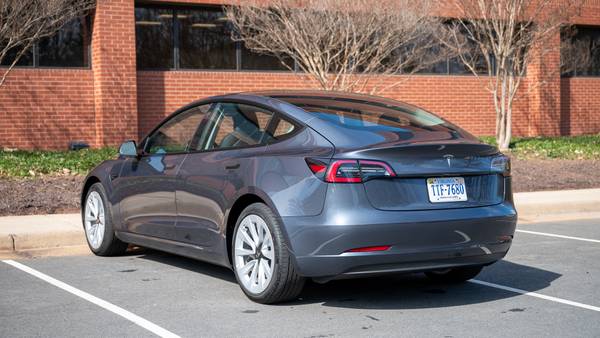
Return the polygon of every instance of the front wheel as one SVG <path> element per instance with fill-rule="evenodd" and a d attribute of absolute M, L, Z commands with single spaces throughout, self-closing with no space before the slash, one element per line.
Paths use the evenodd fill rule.
<path fill-rule="evenodd" d="M 103 186 L 99 183 L 95 183 L 88 190 L 83 208 L 82 214 L 84 229 L 88 245 L 93 253 L 100 256 L 110 256 L 124 253 L 128 247 L 127 243 L 122 242 L 115 236 L 112 217 Z"/>
<path fill-rule="evenodd" d="M 473 278 L 479 274 L 484 266 L 468 266 L 464 267 L 451 268 L 443 270 L 437 270 L 425 272 L 426 275 L 431 279 L 437 282 L 446 283 L 461 283 Z"/>
<path fill-rule="evenodd" d="M 271 209 L 262 203 L 254 203 L 246 208 L 241 214 L 237 221 L 232 244 L 232 252 L 233 266 L 237 280 L 244 293 L 252 300 L 264 304 L 280 302 L 293 299 L 301 292 L 305 279 L 298 275 L 288 249 L 285 244 L 283 237 L 280 223 Z"/>

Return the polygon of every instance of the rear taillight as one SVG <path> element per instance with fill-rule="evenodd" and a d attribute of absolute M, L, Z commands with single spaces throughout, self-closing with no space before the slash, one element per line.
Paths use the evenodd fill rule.
<path fill-rule="evenodd" d="M 314 174 L 318 174 L 324 172 L 327 168 L 327 166 L 323 164 L 319 164 L 311 163 L 309 166 L 311 170 Z"/>
<path fill-rule="evenodd" d="M 336 160 L 331 163 L 327 172 L 325 179 L 327 182 L 334 183 L 358 183 L 362 182 L 361 174 L 359 166 L 357 161 L 353 160 Z"/>
<path fill-rule="evenodd" d="M 313 159 L 305 159 L 308 165 L 313 174 L 329 183 L 360 183 L 374 178 L 389 177 L 396 176 L 393 170 L 386 162 L 367 160 L 334 160 L 328 165 L 321 161 Z"/>
<path fill-rule="evenodd" d="M 306 162 L 309 168 L 314 175 L 321 179 L 324 179 L 326 171 L 327 171 L 327 163 L 320 161 L 321 160 L 306 158 Z"/>
<path fill-rule="evenodd" d="M 363 181 L 373 178 L 382 177 L 391 177 L 395 176 L 395 173 L 391 167 L 388 164 L 378 161 L 362 160 L 359 161 L 362 178 Z"/>

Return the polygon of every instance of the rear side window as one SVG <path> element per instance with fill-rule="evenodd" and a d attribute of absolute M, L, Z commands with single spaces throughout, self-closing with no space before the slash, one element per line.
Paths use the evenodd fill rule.
<path fill-rule="evenodd" d="M 288 121 L 277 114 L 262 108 L 250 105 L 238 103 L 222 103 L 217 103 L 212 106 L 208 122 L 198 139 L 199 141 L 194 150 L 231 149 L 262 145 L 266 145 L 291 136 L 297 128 L 294 124 Z"/>
<path fill-rule="evenodd" d="M 201 138 L 202 150 L 237 148 L 259 145 L 267 142 L 270 136 L 267 132 L 267 128 L 273 116 L 273 113 L 264 109 L 248 105 L 235 103 L 218 103 L 213 106 L 207 127 L 203 132 Z"/>
<path fill-rule="evenodd" d="M 295 130 L 296 129 L 295 125 L 288 121 L 281 119 L 279 119 L 274 129 L 273 137 L 277 140 L 284 138 L 288 135 L 292 134 Z"/>
<path fill-rule="evenodd" d="M 333 99 L 318 97 L 276 97 L 279 99 L 288 102 L 314 114 L 318 118 L 345 128 L 378 131 L 406 131 L 418 129 L 433 130 L 447 129 L 452 128 L 450 124 L 438 117 L 423 110 L 413 107 L 396 106 L 386 105 L 375 102 L 356 100 Z"/>

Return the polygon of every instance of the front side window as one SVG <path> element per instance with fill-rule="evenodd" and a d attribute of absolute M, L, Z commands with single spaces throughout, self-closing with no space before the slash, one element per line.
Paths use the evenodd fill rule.
<path fill-rule="evenodd" d="M 194 136 L 199 128 L 202 121 L 206 115 L 209 105 L 203 105 L 192 108 L 184 112 L 178 114 L 166 122 L 149 136 L 145 146 L 145 152 L 149 154 L 160 154 L 179 153 L 187 151 L 189 146 L 193 141 Z"/>

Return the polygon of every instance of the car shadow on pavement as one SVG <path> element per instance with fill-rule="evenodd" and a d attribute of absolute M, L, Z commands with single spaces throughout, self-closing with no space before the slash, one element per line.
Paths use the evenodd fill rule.
<path fill-rule="evenodd" d="M 320 285 L 309 280 L 297 300 L 278 304 L 282 306 L 289 306 L 320 303 L 324 306 L 363 309 L 414 309 L 447 307 L 483 303 L 514 297 L 519 294 L 469 282 L 454 285 L 434 283 L 421 273 L 413 273 L 356 279 L 336 280 Z M 558 273 L 515 263 L 506 260 L 502 260 L 485 268 L 476 279 L 533 292 L 546 288 L 555 280 L 562 276 Z M 227 268 L 192 259 L 148 249 L 136 252 L 138 258 L 172 266 L 223 280 L 232 283 L 237 283 L 233 272 Z"/>
<path fill-rule="evenodd" d="M 228 268 L 184 257 L 150 249 L 143 248 L 139 248 L 139 251 L 135 252 L 137 258 L 149 260 L 157 263 L 164 264 L 213 277 L 218 278 L 231 283 L 237 283 L 233 272 Z"/>
<path fill-rule="evenodd" d="M 298 301 L 285 305 L 298 304 L 322 303 L 322 306 L 363 309 L 414 309 L 447 307 L 483 303 L 517 296 L 519 294 L 469 282 L 454 285 L 434 283 L 421 273 L 416 274 L 395 275 L 370 278 L 347 280 L 337 280 L 321 285 L 308 282 Z M 561 276 L 557 273 L 528 266 L 518 264 L 503 260 L 485 268 L 476 279 L 533 292 L 544 289 Z"/>

